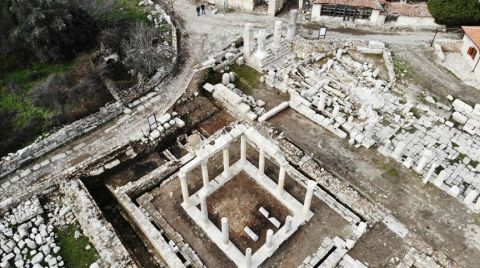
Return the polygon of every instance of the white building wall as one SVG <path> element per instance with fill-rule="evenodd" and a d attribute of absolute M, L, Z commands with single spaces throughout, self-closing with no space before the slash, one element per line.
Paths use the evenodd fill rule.
<path fill-rule="evenodd" d="M 398 21 L 391 23 L 395 26 L 399 27 L 420 28 L 424 29 L 429 28 L 437 28 L 441 27 L 441 26 L 435 23 L 434 18 L 430 17 L 417 17 L 403 16 L 399 16 L 397 20 Z"/>
<path fill-rule="evenodd" d="M 254 0 L 215 0 L 215 4 L 216 8 L 220 10 L 224 10 L 225 8 L 230 9 L 239 9 L 243 11 L 250 12 L 252 12 L 254 7 Z"/>
<path fill-rule="evenodd" d="M 461 53 L 463 57 L 467 63 L 465 67 L 470 69 L 472 71 L 475 66 L 475 64 L 479 61 L 480 57 L 480 49 L 477 47 L 475 45 L 467 35 L 464 35 L 463 40 L 463 44 L 461 48 Z M 467 54 L 468 50 L 470 47 L 474 47 L 477 49 L 477 53 L 474 59 L 473 59 Z M 480 62 L 475 69 L 475 73 L 476 77 L 480 80 Z"/>

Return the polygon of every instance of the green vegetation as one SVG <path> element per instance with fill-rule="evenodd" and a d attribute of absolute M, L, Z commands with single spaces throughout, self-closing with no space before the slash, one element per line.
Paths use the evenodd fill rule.
<path fill-rule="evenodd" d="M 404 60 L 397 57 L 393 57 L 393 60 L 394 70 L 397 75 L 402 76 L 407 79 L 411 80 L 415 82 L 420 82 L 422 79 L 421 75 L 415 70 L 405 61 Z"/>
<path fill-rule="evenodd" d="M 114 5 L 112 9 L 106 14 L 106 19 L 111 21 L 127 19 L 144 22 L 148 22 L 145 11 L 143 6 L 138 6 L 138 1 L 132 0 L 117 0 Z"/>
<path fill-rule="evenodd" d="M 384 170 L 386 175 L 390 177 L 399 177 L 399 171 L 395 168 L 388 164 L 384 164 L 383 167 Z"/>
<path fill-rule="evenodd" d="M 469 165 L 475 168 L 476 167 L 478 166 L 479 162 L 480 161 L 474 160 L 473 160 L 469 162 Z"/>
<path fill-rule="evenodd" d="M 0 86 L 2 89 L 12 82 L 16 84 L 22 89 L 22 93 L 26 93 L 36 84 L 40 81 L 52 74 L 57 73 L 62 73 L 67 71 L 71 69 L 73 65 L 73 61 L 57 64 L 53 63 L 35 63 L 29 66 L 9 72 L 10 73 L 0 74 Z"/>
<path fill-rule="evenodd" d="M 436 23 L 449 26 L 476 25 L 480 24 L 480 4 L 478 0 L 428 0 L 428 8 L 430 12 L 435 19 Z"/>
<path fill-rule="evenodd" d="M 77 239 L 74 238 L 74 234 L 78 227 L 74 224 L 73 224 L 63 229 L 58 230 L 57 234 L 61 249 L 59 253 L 62 257 L 65 263 L 65 267 L 75 267 L 77 268 L 88 267 L 94 262 L 100 258 L 93 246 L 89 242 L 89 240 L 86 236 L 82 235 Z M 87 245 L 91 246 L 90 250 L 86 250 Z"/>
<path fill-rule="evenodd" d="M 254 69 L 250 67 L 245 64 L 241 65 L 236 65 L 236 64 L 231 67 L 232 71 L 238 75 L 237 80 L 234 84 L 243 92 L 248 95 L 251 95 L 252 93 L 253 88 L 256 84 L 259 78 L 260 74 Z"/>
<path fill-rule="evenodd" d="M 455 148 L 459 147 L 460 146 L 456 143 L 452 141 L 451 140 L 452 147 Z"/>
<path fill-rule="evenodd" d="M 412 112 L 414 117 L 418 118 L 417 119 L 421 118 L 421 117 L 423 114 L 418 108 L 414 107 L 413 106 L 410 110 L 410 112 Z"/>
<path fill-rule="evenodd" d="M 461 162 L 465 159 L 466 155 L 467 154 L 460 153 L 455 159 L 451 160 L 448 161 L 452 164 L 457 164 Z"/>

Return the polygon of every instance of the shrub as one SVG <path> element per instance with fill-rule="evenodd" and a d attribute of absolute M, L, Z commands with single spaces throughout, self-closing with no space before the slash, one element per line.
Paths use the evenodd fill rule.
<path fill-rule="evenodd" d="M 10 10 L 16 18 L 18 25 L 15 30 L 13 35 L 17 44 L 21 44 L 23 47 L 30 48 L 39 59 L 44 62 L 55 62 L 62 61 L 74 58 L 77 53 L 93 48 L 96 44 L 95 40 L 99 30 L 93 18 L 82 9 L 69 7 L 66 2 L 59 0 L 12 0 L 12 5 Z"/>
<path fill-rule="evenodd" d="M 449 26 L 476 25 L 480 24 L 480 4 L 478 0 L 428 0 L 428 8 L 430 12 L 435 19 L 436 23 Z"/>

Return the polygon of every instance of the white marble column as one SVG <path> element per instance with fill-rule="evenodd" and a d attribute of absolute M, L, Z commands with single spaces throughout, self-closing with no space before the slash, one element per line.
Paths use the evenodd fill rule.
<path fill-rule="evenodd" d="M 276 49 L 280 48 L 281 42 L 281 35 L 282 21 L 276 20 L 278 21 L 275 21 L 274 29 L 273 42 L 273 47 Z"/>
<path fill-rule="evenodd" d="M 305 196 L 303 212 L 305 214 L 307 214 L 310 210 L 312 199 L 315 187 L 316 187 L 316 182 L 311 180 L 309 181 L 308 181 L 306 194 Z"/>
<path fill-rule="evenodd" d="M 203 192 L 201 192 L 199 196 L 200 200 L 200 203 L 202 215 L 202 219 L 205 223 L 208 222 L 208 210 L 206 198 L 206 194 Z"/>
<path fill-rule="evenodd" d="M 282 164 L 280 165 L 279 176 L 278 180 L 277 191 L 280 193 L 282 193 L 284 189 L 285 180 L 286 168 L 286 164 Z"/>
<path fill-rule="evenodd" d="M 206 160 L 201 163 L 202 175 L 202 176 L 204 187 L 207 187 L 209 183 L 208 168 L 208 160 Z"/>
<path fill-rule="evenodd" d="M 249 57 L 252 51 L 253 47 L 254 36 L 253 35 L 253 27 L 251 23 L 246 23 L 244 29 L 243 37 L 244 47 L 243 46 L 244 52 L 243 50 L 245 58 L 246 57 Z"/>
<path fill-rule="evenodd" d="M 335 104 L 332 112 L 332 118 L 335 119 L 339 114 L 339 112 L 340 108 L 338 104 Z"/>
<path fill-rule="evenodd" d="M 227 144 L 223 149 L 223 159 L 224 171 L 223 171 L 225 175 L 228 175 L 230 170 L 229 157 L 229 148 L 230 144 Z"/>
<path fill-rule="evenodd" d="M 437 163 L 433 163 L 429 170 L 423 179 L 422 182 L 425 184 L 429 182 L 435 170 L 438 166 L 438 164 Z"/>
<path fill-rule="evenodd" d="M 264 174 L 265 164 L 265 153 L 263 149 L 261 148 L 260 147 L 259 156 L 259 162 L 258 166 L 259 174 L 262 175 Z"/>
<path fill-rule="evenodd" d="M 293 40 L 295 36 L 296 32 L 296 23 L 298 12 L 299 11 L 294 9 L 290 11 L 290 19 L 287 31 L 287 39 L 289 40 Z"/>
<path fill-rule="evenodd" d="M 266 38 L 265 30 L 260 30 L 256 36 L 257 42 L 257 49 L 253 56 L 254 56 L 255 62 L 259 67 L 263 67 L 266 63 L 267 54 L 265 48 L 265 36 Z"/>
<path fill-rule="evenodd" d="M 284 229 L 285 233 L 289 233 L 291 231 L 292 223 L 292 216 L 288 215 L 287 215 L 285 222 L 285 224 Z"/>
<path fill-rule="evenodd" d="M 327 97 L 325 93 L 321 93 L 319 99 L 317 106 L 317 108 L 319 111 L 323 111 L 325 109 L 326 103 L 326 97 Z"/>
<path fill-rule="evenodd" d="M 247 268 L 251 267 L 251 262 L 252 252 L 251 248 L 247 248 L 245 254 L 245 267 Z"/>
<path fill-rule="evenodd" d="M 229 242 L 229 228 L 228 219 L 226 217 L 222 217 L 221 221 L 222 235 L 222 239 L 224 244 L 227 245 Z"/>
<path fill-rule="evenodd" d="M 391 156 L 395 159 L 398 160 L 399 160 L 401 156 L 406 145 L 406 143 L 402 141 L 400 141 L 395 148 Z"/>
<path fill-rule="evenodd" d="M 415 169 L 416 172 L 421 173 L 424 168 L 427 164 L 428 161 L 430 161 L 433 154 L 430 150 L 425 150 L 421 158 L 420 159 L 418 164 L 416 168 Z"/>
<path fill-rule="evenodd" d="M 240 144 L 241 148 L 240 148 L 241 150 L 241 161 L 246 161 L 246 158 L 247 144 L 245 135 L 242 135 L 241 138 L 241 146 Z"/>
<path fill-rule="evenodd" d="M 274 247 L 273 246 L 273 230 L 269 229 L 268 228 L 266 235 L 266 244 L 268 248 Z"/>
<path fill-rule="evenodd" d="M 178 177 L 179 175 L 181 188 L 184 203 L 186 206 L 190 206 L 191 204 L 191 202 L 189 196 L 188 184 L 187 183 L 186 173 L 182 172 L 179 172 Z"/>
<path fill-rule="evenodd" d="M 261 54 L 266 52 L 265 47 L 265 41 L 266 35 L 265 30 L 261 30 L 257 33 L 256 37 L 257 41 L 257 49 L 255 54 Z"/>

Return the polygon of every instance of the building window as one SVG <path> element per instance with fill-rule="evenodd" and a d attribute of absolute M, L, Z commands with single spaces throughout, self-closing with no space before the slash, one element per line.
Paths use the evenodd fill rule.
<path fill-rule="evenodd" d="M 343 17 L 347 19 L 369 19 L 371 15 L 373 9 L 367 8 L 358 7 L 342 5 L 323 4 L 322 6 L 321 4 L 321 10 L 320 15 L 325 16 L 330 16 Z"/>
<path fill-rule="evenodd" d="M 476 57 L 477 53 L 477 49 L 476 49 L 473 47 L 469 47 L 468 51 L 467 49 L 467 53 L 473 60 Z"/>

